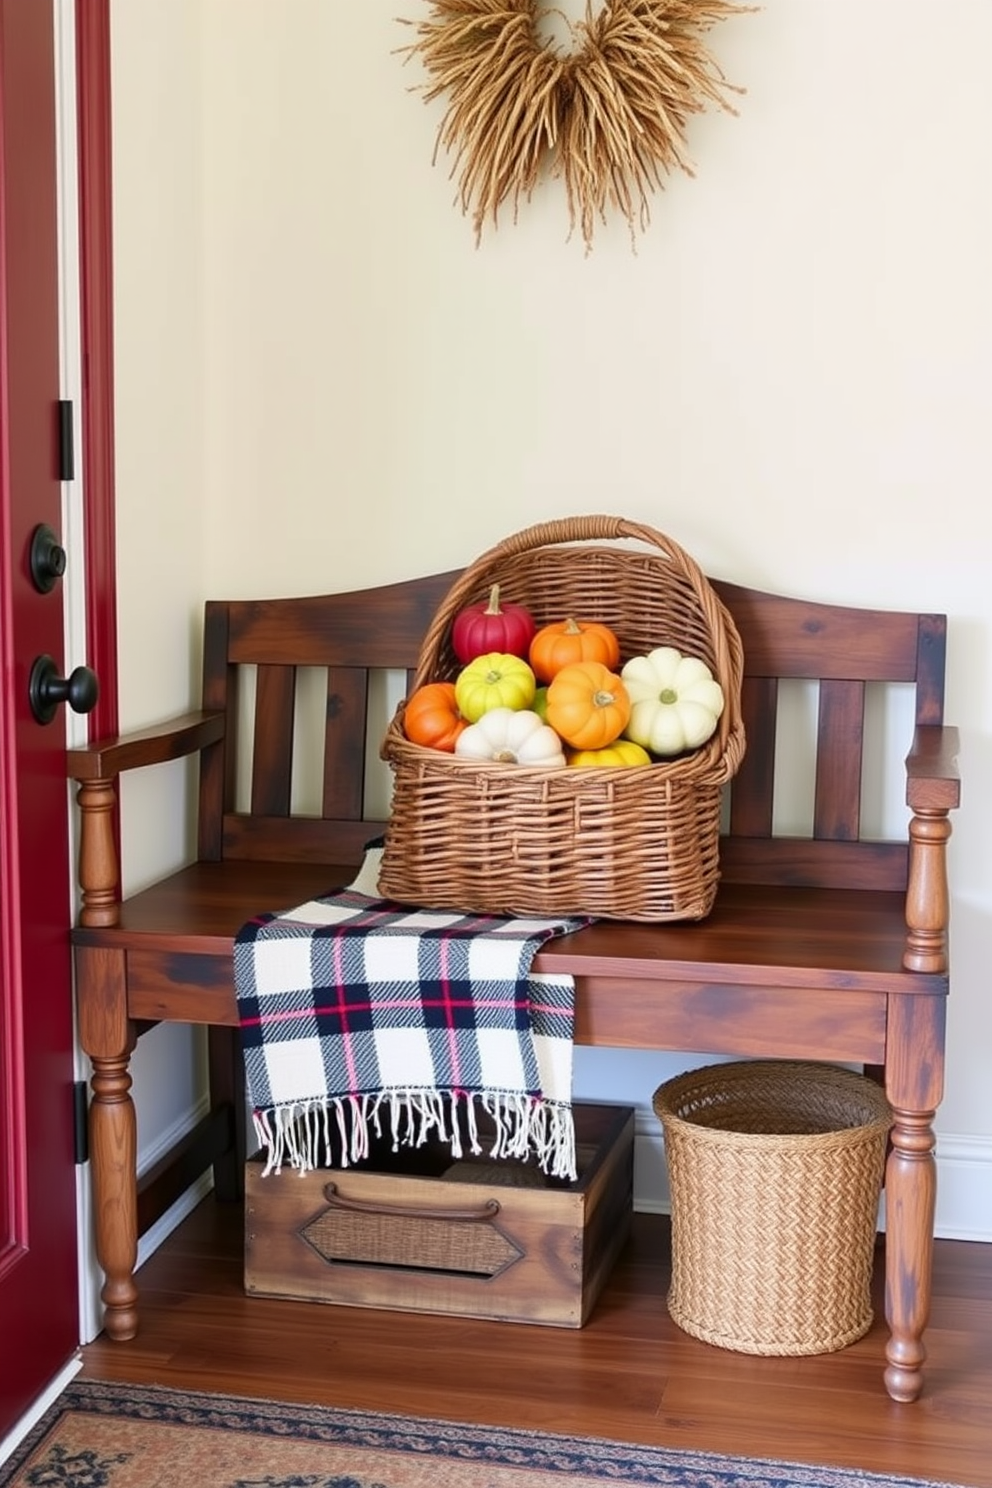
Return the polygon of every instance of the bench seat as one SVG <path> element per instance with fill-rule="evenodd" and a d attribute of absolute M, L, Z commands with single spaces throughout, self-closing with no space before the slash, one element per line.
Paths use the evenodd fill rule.
<path fill-rule="evenodd" d="M 806 988 L 821 1042 L 815 1051 L 800 1030 L 767 1028 L 759 1036 L 766 1053 L 783 1052 L 797 1040 L 805 1046 L 791 1050 L 797 1056 L 864 1060 L 863 1035 L 843 1026 L 863 1009 L 880 1010 L 876 1037 L 881 1055 L 887 994 L 946 995 L 947 975 L 906 972 L 901 963 L 906 938 L 905 897 L 896 892 L 730 885 L 721 885 L 714 908 L 705 921 L 654 926 L 604 920 L 551 942 L 538 953 L 533 969 L 577 978 L 577 1039 L 581 1042 L 670 1049 L 670 1029 L 660 1029 L 652 1044 L 629 998 L 650 1006 L 669 984 L 681 993 L 689 985 L 714 998 L 764 994 L 771 1009 L 776 994 Z M 234 934 L 253 912 L 282 912 L 346 884 L 355 871 L 345 866 L 227 861 L 193 864 L 125 901 L 115 927 L 75 930 L 74 945 L 122 949 L 129 959 L 129 1000 L 132 1017 L 166 1017 L 159 991 L 188 992 L 186 1021 L 236 1026 L 232 954 Z M 842 1003 L 847 1014 L 833 1034 L 826 1033 Z M 716 1008 L 720 1040 L 729 1037 Z M 782 1048 L 767 1047 L 773 1037 Z"/>

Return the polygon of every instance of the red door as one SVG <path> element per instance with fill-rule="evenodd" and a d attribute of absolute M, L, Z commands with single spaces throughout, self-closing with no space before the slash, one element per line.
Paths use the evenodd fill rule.
<path fill-rule="evenodd" d="M 0 1439 L 72 1356 L 78 1343 L 75 1172 L 73 1138 L 73 1073 L 64 708 L 58 706 L 50 723 L 36 722 L 28 699 L 34 658 L 48 654 L 64 676 L 62 586 L 57 577 L 44 594 L 31 577 L 31 537 L 41 523 L 61 534 L 58 440 L 59 357 L 53 5 L 42 0 L 0 0 L 0 656 L 0 1238 Z"/>

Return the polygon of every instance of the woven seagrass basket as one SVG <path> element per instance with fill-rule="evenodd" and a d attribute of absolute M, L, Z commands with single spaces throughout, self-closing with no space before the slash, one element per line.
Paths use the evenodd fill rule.
<path fill-rule="evenodd" d="M 404 735 L 402 703 L 390 723 L 381 752 L 394 771 L 394 791 L 379 883 L 382 895 L 424 907 L 497 914 L 576 914 L 641 921 L 700 919 L 711 911 L 719 877 L 719 831 L 722 789 L 738 768 L 745 748 L 741 709 L 742 647 L 732 619 L 699 567 L 678 544 L 653 528 L 612 516 L 579 516 L 531 527 L 499 543 L 466 568 L 442 602 L 423 643 L 413 686 L 456 677 L 461 667 L 450 645 L 452 621 L 463 607 L 486 599 L 495 582 L 504 600 L 527 605 L 538 626 L 568 618 L 601 621 L 616 631 L 622 662 L 666 644 L 705 661 L 724 691 L 725 706 L 713 738 L 692 754 L 645 766 L 558 770 L 470 761 L 411 743 Z"/>
<path fill-rule="evenodd" d="M 829 1065 L 796 1061 L 758 1060 L 713 1065 L 673 1078 L 654 1092 L 654 1108 L 663 1126 L 672 1207 L 672 1278 L 667 1304 L 673 1321 L 688 1334 L 728 1349 L 760 1355 L 804 1355 L 837 1351 L 865 1334 L 873 1319 L 870 1289 L 878 1211 L 891 1110 L 881 1088 L 865 1076 Z"/>

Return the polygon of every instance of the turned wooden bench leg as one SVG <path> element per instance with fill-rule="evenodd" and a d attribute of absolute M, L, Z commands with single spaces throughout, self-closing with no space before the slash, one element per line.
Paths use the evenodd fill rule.
<path fill-rule="evenodd" d="M 136 1120 L 131 1098 L 130 1051 L 112 1059 L 91 1055 L 93 1066 L 90 1118 L 90 1154 L 97 1257 L 106 1278 L 100 1294 L 105 1306 L 104 1327 L 109 1337 L 121 1341 L 135 1337 L 138 1324 L 138 1289 L 134 1279 L 137 1254 Z"/>
<path fill-rule="evenodd" d="M 106 1278 L 100 1295 L 105 1305 L 104 1329 L 110 1338 L 123 1341 L 135 1337 L 138 1325 L 138 1291 L 134 1276 L 137 1259 L 137 1153 L 135 1109 L 131 1097 L 130 1058 L 137 1038 L 134 1026 L 127 1016 L 123 951 L 80 948 L 75 951 L 80 1043 L 93 1064 L 90 1115 L 90 1159 L 96 1255 Z"/>
<path fill-rule="evenodd" d="M 884 1379 L 890 1397 L 901 1402 L 915 1401 L 921 1393 L 926 1352 L 923 1338 L 930 1312 L 936 1189 L 935 1138 L 932 1124 L 943 1090 L 943 1055 L 946 1000 L 943 996 L 905 994 L 889 997 L 885 1088 L 894 1114 L 886 1177 L 886 1315 L 890 1330 Z"/>
<path fill-rule="evenodd" d="M 889 1395 L 896 1401 L 909 1402 L 917 1399 L 923 1386 L 923 1365 L 927 1354 L 922 1338 L 929 1319 L 936 1187 L 935 1140 L 931 1123 L 935 1112 L 912 1112 L 896 1109 L 886 1173 L 886 1314 L 891 1333 L 886 1352 L 888 1363 L 884 1377 Z"/>

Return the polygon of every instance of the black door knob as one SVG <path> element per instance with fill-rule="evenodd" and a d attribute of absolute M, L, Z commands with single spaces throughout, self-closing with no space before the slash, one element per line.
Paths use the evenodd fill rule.
<path fill-rule="evenodd" d="M 97 702 L 99 690 L 96 674 L 86 666 L 76 667 L 67 679 L 59 675 L 57 664 L 50 655 L 41 655 L 34 661 L 29 682 L 29 695 L 32 712 L 38 722 L 44 724 L 51 723 L 60 704 L 67 703 L 72 710 L 78 713 L 89 712 Z"/>
<path fill-rule="evenodd" d="M 37 590 L 42 593 L 50 592 L 57 580 L 64 575 L 67 561 L 65 549 L 61 545 L 54 530 L 46 524 L 41 524 L 35 530 L 32 536 L 29 559 L 31 576 Z"/>

